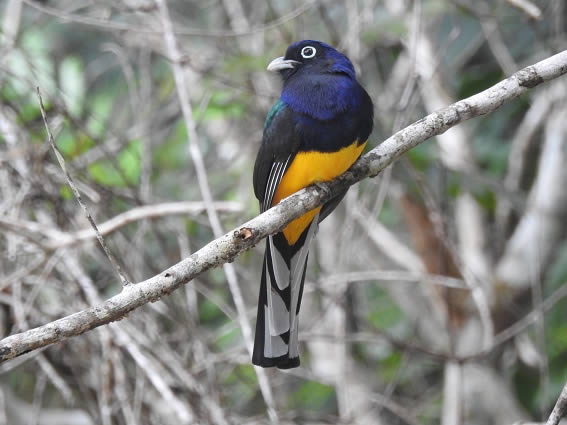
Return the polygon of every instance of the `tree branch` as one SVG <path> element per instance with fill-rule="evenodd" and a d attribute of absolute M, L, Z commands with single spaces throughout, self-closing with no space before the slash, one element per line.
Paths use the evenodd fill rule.
<path fill-rule="evenodd" d="M 154 219 L 174 215 L 184 215 L 195 216 L 207 211 L 204 202 L 194 201 L 181 201 L 144 205 L 135 207 L 117 215 L 98 225 L 99 233 L 104 236 L 112 233 L 129 224 L 146 219 Z M 0 218 L 0 229 L 17 233 L 37 242 L 46 248 L 52 250 L 67 247 L 90 240 L 96 237 L 95 231 L 91 227 L 72 232 L 67 232 L 53 228 L 48 228 L 34 221 Z M 240 203 L 232 201 L 216 201 L 212 204 L 218 212 L 229 213 L 242 212 L 243 208 Z"/>
<path fill-rule="evenodd" d="M 433 113 L 396 133 L 363 157 L 347 172 L 333 181 L 304 189 L 282 201 L 278 205 L 234 230 L 212 241 L 195 253 L 159 274 L 140 283 L 124 287 L 122 292 L 98 305 L 44 325 L 0 340 L 0 363 L 39 348 L 62 341 L 66 338 L 81 334 L 99 326 L 121 319 L 131 311 L 147 303 L 155 301 L 168 294 L 205 271 L 233 260 L 237 255 L 253 246 L 270 234 L 280 231 L 287 223 L 327 201 L 349 186 L 367 177 L 373 177 L 406 152 L 426 140 L 447 130 L 463 121 L 492 112 L 504 104 L 538 85 L 567 73 L 567 51 L 563 51 L 536 64 L 520 70 L 512 76 L 484 91 Z"/>
<path fill-rule="evenodd" d="M 567 384 L 565 384 L 557 401 L 547 421 L 546 425 L 558 425 L 563 417 L 564 417 L 567 411 Z"/>
<path fill-rule="evenodd" d="M 94 232 L 105 254 L 121 280 L 123 286 L 129 285 L 131 283 L 126 276 L 120 265 L 116 260 L 107 245 L 86 205 L 83 201 L 81 195 L 74 182 L 74 180 L 68 171 L 63 156 L 56 145 L 48 123 L 39 86 L 36 89 L 38 99 L 41 113 L 47 134 L 49 142 L 52 148 L 69 185 L 76 199 L 84 213 Z"/>

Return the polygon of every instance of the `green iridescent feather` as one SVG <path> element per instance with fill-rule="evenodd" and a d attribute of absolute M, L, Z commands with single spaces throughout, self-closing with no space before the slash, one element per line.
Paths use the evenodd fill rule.
<path fill-rule="evenodd" d="M 274 105 L 271 108 L 267 115 L 264 125 L 264 130 L 268 127 L 273 119 L 286 105 L 280 100 L 282 99 L 278 99 Z"/>

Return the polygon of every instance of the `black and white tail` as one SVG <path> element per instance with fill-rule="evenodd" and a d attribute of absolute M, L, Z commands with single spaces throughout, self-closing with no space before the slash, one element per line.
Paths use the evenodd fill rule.
<path fill-rule="evenodd" d="M 294 245 L 289 245 L 283 234 L 279 233 L 267 238 L 261 281 L 253 356 L 252 361 L 255 365 L 266 367 L 277 367 L 281 369 L 287 369 L 299 366 L 298 319 L 303 289 L 310 242 L 313 238 L 318 228 L 319 215 L 318 213 Z"/>

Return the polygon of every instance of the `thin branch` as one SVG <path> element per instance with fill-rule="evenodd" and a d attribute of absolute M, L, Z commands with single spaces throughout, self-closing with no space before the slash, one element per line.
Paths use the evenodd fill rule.
<path fill-rule="evenodd" d="M 165 30 L 153 29 L 138 23 L 126 23 L 68 13 L 57 9 L 45 6 L 36 1 L 28 0 L 22 0 L 25 4 L 45 14 L 56 17 L 62 20 L 74 22 L 90 26 L 94 26 L 100 29 L 112 31 L 129 31 L 140 34 L 163 34 Z M 275 29 L 311 10 L 320 0 L 312 0 L 310 1 L 302 2 L 297 8 L 282 16 L 268 23 L 244 30 L 237 31 L 219 30 L 215 31 L 202 29 L 190 28 L 177 28 L 173 31 L 176 35 L 187 36 L 194 36 L 220 38 L 226 38 L 246 36 L 264 32 Z"/>
<path fill-rule="evenodd" d="M 542 18 L 542 13 L 539 7 L 533 3 L 527 0 L 506 0 L 510 5 L 522 11 L 531 18 L 538 20 Z"/>
<path fill-rule="evenodd" d="M 567 412 L 567 382 L 562 390 L 560 395 L 547 421 L 546 425 L 558 425 L 561 420 Z"/>
<path fill-rule="evenodd" d="M 41 224 L 34 221 L 0 218 L 0 229 L 16 233 L 29 239 L 48 249 L 56 249 L 69 246 L 95 238 L 97 233 L 91 228 L 87 228 L 73 232 L 66 232 L 53 228 L 47 228 Z M 180 201 L 155 204 L 136 207 L 117 215 L 98 225 L 99 233 L 103 236 L 110 234 L 127 225 L 145 219 L 153 219 L 173 215 L 188 215 L 195 216 L 206 211 L 206 207 L 203 202 L 193 201 Z M 212 206 L 219 212 L 241 212 L 243 208 L 240 203 L 232 201 L 215 201 Z M 44 242 L 40 237 L 47 238 Z"/>
<path fill-rule="evenodd" d="M 507 163 L 507 173 L 503 181 L 505 191 L 509 193 L 521 192 L 521 183 L 530 165 L 533 161 L 533 156 L 530 149 L 536 141 L 534 136 L 546 118 L 555 99 L 564 96 L 564 85 L 556 82 L 545 88 L 535 96 L 531 105 L 518 126 L 511 143 Z M 500 237 L 499 244 L 503 245 L 503 240 L 509 233 L 515 207 L 509 196 L 499 196 L 496 214 L 496 228 L 499 229 Z"/>
<path fill-rule="evenodd" d="M 399 265 L 399 266 L 416 273 L 424 273 L 424 268 L 423 263 L 417 254 L 405 244 L 392 232 L 378 220 L 370 220 L 369 217 L 372 217 L 372 213 L 367 210 L 361 205 L 354 205 L 352 212 L 355 219 L 359 224 L 364 229 L 368 236 L 382 252 L 388 258 Z"/>
<path fill-rule="evenodd" d="M 107 246 L 94 221 L 86 206 L 83 202 L 80 193 L 66 167 L 65 160 L 55 144 L 53 136 L 49 127 L 39 87 L 36 87 L 37 94 L 41 113 L 48 136 L 49 142 L 65 175 L 67 182 L 71 188 L 75 197 L 83 210 L 96 235 L 99 242 L 110 262 L 119 276 L 124 286 L 129 285 L 130 283 L 116 260 Z"/>
<path fill-rule="evenodd" d="M 31 330 L 10 336 L 0 341 L 0 363 L 33 350 L 53 344 L 72 336 L 79 335 L 99 326 L 121 319 L 134 309 L 165 296 L 207 270 L 233 260 L 238 255 L 256 244 L 268 235 L 281 231 L 289 222 L 328 201 L 353 184 L 367 177 L 374 177 L 400 156 L 429 138 L 433 137 L 466 120 L 492 112 L 535 86 L 567 73 L 567 51 L 563 51 L 536 64 L 519 71 L 510 77 L 482 92 L 428 115 L 395 134 L 361 158 L 351 169 L 335 180 L 304 189 L 285 199 L 269 210 L 239 227 L 212 241 L 195 253 L 159 274 L 138 284 L 125 286 L 121 292 L 100 304 Z"/>
<path fill-rule="evenodd" d="M 47 228 L 43 225 L 34 221 L 0 218 L 0 228 L 20 235 L 46 249 L 53 250 L 71 246 L 97 237 L 96 232 L 91 228 L 87 228 L 73 232 L 66 232 L 53 228 Z M 110 234 L 129 224 L 146 219 L 153 219 L 173 215 L 187 215 L 195 216 L 206 211 L 204 202 L 188 201 L 155 204 L 136 207 L 117 215 L 98 225 L 99 233 L 103 236 Z M 240 203 L 232 201 L 216 201 L 212 204 L 218 212 L 241 212 L 243 208 Z M 24 276 L 34 269 L 29 264 L 25 270 L 7 278 L 3 281 L 15 280 L 15 276 Z M 0 280 L 0 289 L 7 285 Z"/>
<path fill-rule="evenodd" d="M 347 335 L 339 336 L 333 333 L 300 332 L 300 341 L 312 341 L 320 339 L 331 341 L 335 343 L 339 342 L 344 343 L 367 343 L 374 345 L 385 342 L 397 349 L 403 351 L 420 354 L 429 358 L 442 361 L 461 361 L 460 358 L 449 353 L 434 350 L 422 345 L 407 342 L 399 338 L 394 336 L 387 331 L 383 330 L 373 329 L 372 332 L 351 332 Z"/>
<path fill-rule="evenodd" d="M 563 189 L 567 181 L 567 171 L 564 166 L 567 156 L 564 146 L 564 138 L 567 133 L 567 124 L 564 118 L 567 111 L 567 106 L 558 101 L 550 113 L 545 126 L 541 153 L 538 160 L 538 173 L 529 192 L 525 211 L 506 244 L 504 251 L 495 268 L 495 280 L 501 288 L 512 288 L 511 292 L 501 291 L 502 295 L 496 300 L 498 304 L 504 304 L 510 300 L 513 294 L 529 287 L 534 278 L 539 279 L 557 251 L 559 245 L 563 242 L 562 234 L 565 230 L 564 216 L 567 212 L 567 192 Z"/>
<path fill-rule="evenodd" d="M 542 302 L 541 305 L 535 306 L 531 312 L 523 317 L 507 328 L 495 335 L 492 345 L 488 348 L 471 355 L 459 356 L 453 356 L 449 358 L 462 362 L 465 362 L 482 358 L 491 353 L 494 349 L 515 337 L 528 329 L 532 325 L 536 323 L 540 315 L 549 311 L 560 301 L 567 297 L 567 281 L 557 289 Z"/>
<path fill-rule="evenodd" d="M 556 304 L 567 296 L 567 282 L 557 289 L 549 296 L 544 300 L 540 306 L 534 306 L 534 309 L 530 313 L 525 315 L 513 324 L 496 335 L 493 342 L 493 348 L 509 340 L 528 329 L 532 324 L 536 323 L 540 314 L 547 312 Z"/>
<path fill-rule="evenodd" d="M 449 276 L 430 274 L 423 272 L 395 270 L 371 270 L 367 271 L 363 271 L 342 273 L 325 276 L 319 279 L 320 284 L 322 288 L 332 285 L 348 284 L 357 282 L 368 281 L 392 281 L 399 285 L 400 282 L 419 283 L 426 282 L 430 284 L 452 288 L 465 289 L 470 289 L 462 279 L 454 278 Z"/>
<path fill-rule="evenodd" d="M 444 371 L 443 398 L 441 421 L 441 425 L 458 425 L 463 423 L 462 419 L 463 413 L 463 397 L 462 395 L 463 379 L 462 365 L 456 362 L 450 361 L 445 363 Z"/>
<path fill-rule="evenodd" d="M 223 234 L 223 229 L 216 210 L 213 206 L 213 199 L 203 158 L 199 145 L 199 140 L 190 100 L 190 89 L 186 82 L 183 67 L 180 60 L 181 55 L 175 35 L 166 0 L 156 0 L 164 32 L 164 39 L 168 53 L 173 59 L 171 65 L 173 72 L 178 96 L 189 138 L 189 150 L 197 177 L 200 192 L 207 209 L 207 215 L 216 239 Z M 236 272 L 232 264 L 224 263 L 223 267 L 228 285 L 237 311 L 239 324 L 250 356 L 252 356 L 253 344 L 252 329 L 246 312 L 246 308 L 238 281 Z M 272 423 L 279 423 L 272 392 L 265 371 L 258 367 L 254 368 L 258 379 L 260 391 L 266 403 L 268 415 Z"/>
<path fill-rule="evenodd" d="M 163 376 L 151 361 L 151 359 L 140 350 L 137 344 L 134 344 L 126 333 L 118 327 L 111 327 L 114 331 L 115 340 L 118 345 L 124 347 L 129 353 L 138 365 L 141 367 L 148 378 L 166 402 L 176 414 L 182 423 L 194 423 L 195 419 L 194 415 L 191 411 L 187 403 L 183 403 L 179 397 L 175 395 Z"/>
<path fill-rule="evenodd" d="M 98 227 L 101 235 L 107 235 L 130 223 L 145 219 L 152 219 L 172 215 L 198 215 L 206 210 L 205 204 L 201 202 L 183 201 L 181 202 L 172 202 L 149 205 L 133 208 L 110 219 L 102 223 Z M 64 247 L 88 240 L 94 238 L 97 234 L 91 229 L 84 229 L 73 233 L 67 234 L 63 234 L 63 239 L 53 241 L 53 245 L 48 243 L 49 248 L 57 248 Z M 212 203 L 216 211 L 229 212 L 242 212 L 242 206 L 239 202 L 225 201 L 217 201 Z"/>

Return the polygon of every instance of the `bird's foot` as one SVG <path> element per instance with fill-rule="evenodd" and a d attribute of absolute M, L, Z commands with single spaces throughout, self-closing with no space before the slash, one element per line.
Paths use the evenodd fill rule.
<path fill-rule="evenodd" d="M 325 195 L 330 196 L 330 190 L 325 182 L 315 182 L 314 185 L 315 186 L 322 191 Z"/>

